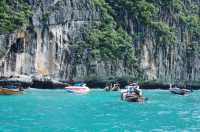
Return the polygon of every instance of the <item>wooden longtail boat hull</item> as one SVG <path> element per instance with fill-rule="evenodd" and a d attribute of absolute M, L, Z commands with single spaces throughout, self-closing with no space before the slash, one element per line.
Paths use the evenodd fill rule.
<path fill-rule="evenodd" d="M 0 95 L 9 95 L 16 94 L 20 92 L 19 90 L 7 89 L 3 89 L 5 88 L 1 89 L 0 90 Z"/>
<path fill-rule="evenodd" d="M 132 96 L 127 96 L 126 99 L 128 102 L 144 102 L 145 98 L 143 96 L 139 97 L 138 95 L 130 95 Z"/>

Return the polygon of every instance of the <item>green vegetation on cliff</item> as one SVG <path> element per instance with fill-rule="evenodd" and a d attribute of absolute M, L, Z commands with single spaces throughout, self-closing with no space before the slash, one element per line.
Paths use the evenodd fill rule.
<path fill-rule="evenodd" d="M 91 53 L 93 57 L 98 58 L 105 60 L 111 59 L 114 60 L 126 60 L 135 63 L 137 59 L 135 58 L 133 45 L 134 47 L 135 36 L 140 35 L 145 38 L 145 30 L 150 29 L 154 34 L 155 39 L 157 44 L 178 44 L 179 42 L 177 36 L 177 29 L 178 25 L 184 25 L 191 35 L 191 39 L 200 36 L 200 24 L 198 15 L 198 7 L 191 3 L 187 4 L 180 0 L 162 0 L 158 1 L 154 0 L 121 0 L 117 1 L 107 0 L 92 0 L 94 4 L 94 8 L 100 12 L 100 16 L 101 22 L 93 25 L 93 26 L 86 35 L 84 44 L 82 46 L 87 49 L 91 49 Z M 129 35 L 125 30 L 127 25 L 125 25 L 125 17 L 132 20 L 134 25 L 138 25 L 137 26 L 133 34 L 129 33 Z"/>
<path fill-rule="evenodd" d="M 108 58 L 115 59 L 115 58 L 120 59 L 125 59 L 122 57 L 131 57 L 133 51 L 132 44 L 132 39 L 122 28 L 117 26 L 116 23 L 111 15 L 110 15 L 112 11 L 110 7 L 106 4 L 104 0 L 96 0 L 95 3 L 97 7 L 101 9 L 102 13 L 101 12 L 102 21 L 101 25 L 97 28 L 89 33 L 89 36 L 87 40 L 88 44 L 99 50 L 99 52 L 103 59 L 104 58 Z"/>
<path fill-rule="evenodd" d="M 89 32 L 86 37 L 86 40 L 84 45 L 86 49 L 87 48 L 92 49 L 92 55 L 99 58 L 108 60 L 109 59 L 115 60 L 118 59 L 125 59 L 131 61 L 133 61 L 133 56 L 134 56 L 133 52 L 132 37 L 127 34 L 115 21 L 112 15 L 112 10 L 110 6 L 103 0 L 93 0 L 94 4 L 94 8 L 99 9 L 100 9 L 101 15 L 100 13 L 101 20 L 100 24 L 96 24 Z"/>
<path fill-rule="evenodd" d="M 31 10 L 26 0 L 1 0 L 0 3 L 0 34 L 3 33 L 11 32 L 17 29 L 21 29 L 27 25 L 28 23 L 28 17 L 31 16 Z"/>
<path fill-rule="evenodd" d="M 200 24 L 198 15 L 198 11 L 199 9 L 197 5 L 188 0 L 183 1 L 181 0 L 158 0 L 160 1 L 154 0 L 125 0 L 115 1 L 107 0 L 108 3 L 114 8 L 115 12 L 114 14 L 116 18 L 123 12 L 124 12 L 124 16 L 127 17 L 126 11 L 128 14 L 128 18 L 133 20 L 134 24 L 139 25 L 138 29 L 144 26 L 146 30 L 148 28 L 153 30 L 157 39 L 156 39 L 158 44 L 173 44 L 177 43 L 177 35 L 176 28 L 177 24 L 185 25 L 188 29 L 192 35 L 199 36 L 200 36 Z M 141 30 L 137 31 L 135 32 L 139 34 L 140 34 Z"/>

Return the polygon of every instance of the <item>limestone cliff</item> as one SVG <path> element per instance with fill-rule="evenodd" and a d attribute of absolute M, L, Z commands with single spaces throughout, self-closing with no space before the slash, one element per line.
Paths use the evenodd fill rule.
<path fill-rule="evenodd" d="M 199 55 L 195 53 L 188 54 L 188 47 L 191 43 L 190 37 L 186 28 L 178 21 L 171 20 L 171 15 L 164 10 L 161 10 L 160 15 L 163 15 L 163 20 L 168 22 L 176 27 L 177 45 L 167 45 L 159 44 L 156 40 L 157 37 L 154 31 L 137 23 L 126 10 L 121 10 L 115 11 L 115 19 L 119 25 L 122 25 L 129 34 L 133 36 L 141 29 L 144 34 L 143 39 L 139 38 L 134 40 L 133 44 L 135 48 L 135 54 L 137 58 L 139 66 L 137 69 L 134 67 L 129 67 L 124 64 L 124 60 L 119 60 L 114 62 L 110 60 L 100 60 L 88 57 L 87 51 L 80 57 L 81 59 L 80 63 L 76 63 L 76 54 L 78 54 L 74 47 L 79 47 L 81 43 L 77 42 L 84 40 L 84 35 L 87 29 L 91 28 L 93 24 L 97 24 L 101 22 L 100 14 L 101 12 L 100 8 L 95 8 L 92 0 L 29 0 L 29 4 L 31 5 L 33 14 L 31 21 L 31 25 L 24 31 L 18 31 L 0 36 L 0 44 L 1 48 L 0 53 L 1 59 L 0 64 L 1 76 L 6 76 L 22 74 L 36 76 L 45 76 L 59 80 L 79 80 L 102 79 L 121 77 L 138 78 L 145 80 L 161 80 L 165 81 L 186 80 L 190 79 L 195 80 L 199 80 L 200 76 L 200 65 Z M 114 10 L 115 8 L 112 1 L 107 1 Z M 200 2 L 194 0 L 195 4 L 200 6 Z M 138 74 L 138 68 L 141 72 Z"/>
<path fill-rule="evenodd" d="M 167 5 L 163 5 L 162 1 L 154 1 L 151 3 L 157 3 L 154 5 L 158 5 L 159 11 L 155 17 L 153 21 L 158 21 L 165 22 L 166 24 L 171 26 L 174 31 L 176 37 L 176 41 L 174 44 L 170 43 L 169 44 L 158 42 L 160 34 L 154 29 L 149 26 L 143 26 L 146 25 L 138 21 L 138 19 L 135 19 L 133 15 L 125 9 L 121 8 L 119 11 L 119 8 L 115 6 L 117 2 L 112 0 L 108 0 L 111 6 L 116 10 L 116 14 L 117 20 L 129 33 L 136 37 L 135 42 L 135 47 L 137 56 L 140 64 L 140 68 L 144 71 L 143 74 L 143 78 L 147 80 L 157 80 L 169 82 L 182 82 L 187 80 L 198 81 L 200 78 L 200 68 L 199 64 L 200 60 L 199 55 L 199 36 L 192 32 L 190 26 L 192 27 L 191 21 L 194 21 L 194 19 L 189 19 L 190 23 L 185 24 L 182 19 L 184 13 L 188 18 L 195 17 L 199 22 L 199 10 L 200 0 L 191 0 L 193 1 L 185 0 L 181 1 L 177 0 L 164 1 L 172 4 Z M 197 29 L 199 27 L 193 26 Z M 137 35 L 141 33 L 143 35 Z"/>

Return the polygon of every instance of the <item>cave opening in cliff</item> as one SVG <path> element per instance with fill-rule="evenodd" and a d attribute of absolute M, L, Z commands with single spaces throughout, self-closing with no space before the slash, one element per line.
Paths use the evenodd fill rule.
<path fill-rule="evenodd" d="M 20 53 L 22 53 L 24 50 L 24 40 L 25 42 L 24 38 L 18 38 L 16 41 L 16 43 L 13 43 L 11 47 L 11 52 Z"/>

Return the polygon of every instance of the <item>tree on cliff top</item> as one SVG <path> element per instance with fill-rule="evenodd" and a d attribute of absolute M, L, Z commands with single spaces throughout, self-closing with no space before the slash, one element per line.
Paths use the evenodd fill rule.
<path fill-rule="evenodd" d="M 1 0 L 0 3 L 0 34 L 5 33 L 11 32 L 15 30 L 23 29 L 28 23 L 28 17 L 31 16 L 31 9 L 28 4 L 25 0 Z"/>

